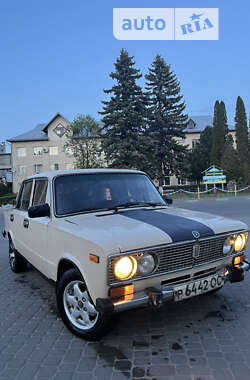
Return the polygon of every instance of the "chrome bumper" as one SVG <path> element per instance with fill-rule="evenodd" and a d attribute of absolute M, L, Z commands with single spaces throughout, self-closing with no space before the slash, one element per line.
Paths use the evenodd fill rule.
<path fill-rule="evenodd" d="M 174 300 L 174 289 L 154 288 L 146 288 L 145 290 L 137 292 L 130 296 L 126 296 L 121 298 L 115 299 L 97 299 L 96 308 L 101 313 L 106 313 L 120 312 L 136 308 L 148 306 L 160 307 L 164 303 L 168 301 Z M 244 272 L 250 270 L 250 263 L 246 261 L 241 263 L 241 268 L 228 267 L 228 274 L 226 275 L 225 282 L 229 281 L 233 283 L 234 282 L 239 282 L 244 280 Z"/>
<path fill-rule="evenodd" d="M 154 288 L 153 289 L 149 288 L 144 290 L 145 291 L 138 292 L 134 294 L 132 299 L 128 300 L 124 299 L 117 299 L 112 302 L 114 308 L 114 312 L 119 312 L 135 308 L 146 306 L 152 306 L 159 307 L 163 303 L 174 299 L 174 290 L 166 290 Z"/>

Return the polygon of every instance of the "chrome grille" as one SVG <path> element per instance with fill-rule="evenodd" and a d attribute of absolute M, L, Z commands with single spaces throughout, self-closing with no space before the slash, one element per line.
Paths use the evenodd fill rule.
<path fill-rule="evenodd" d="M 159 275 L 175 271 L 192 268 L 199 265 L 218 260 L 223 258 L 223 246 L 225 239 L 225 235 L 222 236 L 205 239 L 199 241 L 200 247 L 200 254 L 198 258 L 194 259 L 193 256 L 193 247 L 196 241 L 193 241 L 182 244 L 171 244 L 167 246 L 154 248 L 150 249 L 146 249 L 147 253 L 153 254 L 159 264 L 153 275 Z M 121 256 L 109 257 L 109 268 L 108 272 L 109 284 L 120 282 L 114 275 L 114 266 Z M 132 279 L 141 278 L 141 274 L 137 273 Z M 127 253 L 136 257 L 138 253 Z M 148 277 L 152 277 L 151 273 Z M 141 250 L 142 253 L 145 250 Z"/>

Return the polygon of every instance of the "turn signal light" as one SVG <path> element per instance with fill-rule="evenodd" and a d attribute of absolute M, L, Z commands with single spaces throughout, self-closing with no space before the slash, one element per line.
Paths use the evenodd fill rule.
<path fill-rule="evenodd" d="M 241 267 L 241 263 L 245 260 L 245 255 L 240 255 L 242 256 L 238 256 L 234 257 L 233 262 L 233 264 L 235 268 L 239 268 Z"/>
<path fill-rule="evenodd" d="M 89 254 L 89 260 L 95 263 L 99 263 L 99 256 L 93 254 Z"/>
<path fill-rule="evenodd" d="M 126 299 L 133 299 L 134 287 L 134 285 L 132 284 L 130 285 L 128 285 L 120 287 L 116 287 L 112 288 L 109 290 L 109 294 L 111 298 L 115 298 L 126 297 Z M 129 298 L 130 297 L 132 298 Z"/>

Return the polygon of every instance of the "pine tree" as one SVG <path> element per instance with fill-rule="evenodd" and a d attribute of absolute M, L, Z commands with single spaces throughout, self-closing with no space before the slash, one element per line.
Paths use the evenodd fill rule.
<path fill-rule="evenodd" d="M 240 165 L 245 166 L 247 159 L 249 150 L 248 147 L 248 136 L 247 117 L 243 100 L 240 96 L 238 96 L 236 106 L 235 122 L 236 138 L 237 151 L 239 158 Z"/>
<path fill-rule="evenodd" d="M 123 168 L 129 168 L 144 169 L 144 164 L 146 160 L 144 152 L 144 137 L 143 133 L 145 129 L 146 103 L 146 98 L 140 86 L 137 85 L 137 82 L 142 76 L 139 70 L 134 67 L 135 63 L 132 57 L 128 55 L 128 52 L 122 49 L 120 55 L 115 64 L 115 71 L 110 73 L 110 77 L 116 82 L 111 89 L 103 91 L 111 96 L 109 101 L 103 101 L 103 111 L 99 113 L 103 116 L 102 121 L 104 125 L 103 129 L 105 136 L 102 142 L 102 148 L 105 153 L 107 159 L 110 167 Z"/>
<path fill-rule="evenodd" d="M 227 136 L 221 161 L 221 167 L 225 172 L 227 179 L 227 181 L 231 180 L 235 180 L 235 181 L 239 180 L 241 174 L 239 170 L 239 158 L 237 153 L 234 147 L 234 143 L 232 135 L 228 134 Z"/>
<path fill-rule="evenodd" d="M 210 157 L 212 146 L 212 139 L 213 129 L 211 126 L 207 126 L 201 133 L 200 136 L 200 140 L 199 144 L 197 144 L 193 151 L 190 155 L 190 173 L 188 177 L 191 181 L 197 181 L 199 182 L 202 178 L 202 172 L 211 166 Z"/>
<path fill-rule="evenodd" d="M 89 115 L 78 115 L 73 121 L 67 128 L 66 133 L 66 137 L 65 150 L 73 154 L 75 162 L 75 166 L 78 168 L 92 168 L 103 167 L 104 163 L 101 157 L 100 148 L 101 129 L 98 122 L 94 118 Z"/>
<path fill-rule="evenodd" d="M 148 72 L 145 76 L 146 80 L 146 89 L 149 102 L 148 113 L 148 128 L 145 135 L 150 136 L 151 141 L 152 163 L 152 169 L 155 173 L 155 177 L 161 182 L 165 176 L 174 175 L 182 175 L 185 166 L 185 162 L 187 151 L 181 140 L 184 139 L 184 129 L 186 128 L 187 116 L 183 113 L 185 109 L 185 104 L 182 99 L 184 98 L 180 93 L 180 85 L 175 74 L 170 67 L 160 55 L 157 55 L 154 60 Z"/>
<path fill-rule="evenodd" d="M 225 144 L 226 138 L 228 131 L 227 117 L 226 113 L 226 109 L 225 105 L 223 101 L 220 102 L 217 100 L 214 107 L 213 130 L 213 141 L 211 153 L 211 163 L 215 165 L 220 166 Z"/>

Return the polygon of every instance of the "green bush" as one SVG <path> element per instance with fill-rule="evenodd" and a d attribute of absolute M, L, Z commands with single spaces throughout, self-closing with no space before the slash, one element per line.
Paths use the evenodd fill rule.
<path fill-rule="evenodd" d="M 0 197 L 0 206 L 8 204 L 13 204 L 14 200 L 16 199 L 16 195 L 11 193 L 12 194 L 10 194 Z"/>
<path fill-rule="evenodd" d="M 10 194 L 10 190 L 9 186 L 5 185 L 2 183 L 0 183 L 0 197 L 5 196 L 5 195 Z"/>

